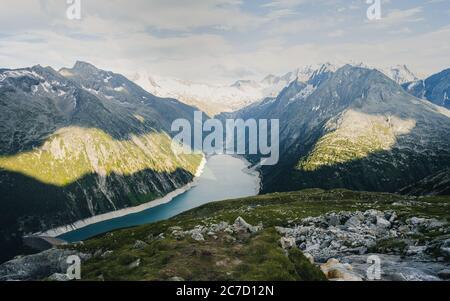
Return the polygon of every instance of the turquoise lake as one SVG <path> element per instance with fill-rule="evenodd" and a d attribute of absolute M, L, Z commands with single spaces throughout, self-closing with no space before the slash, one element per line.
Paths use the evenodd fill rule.
<path fill-rule="evenodd" d="M 64 234 L 58 237 L 69 242 L 82 241 L 100 234 L 114 230 L 124 228 L 146 224 L 168 219 L 174 216 L 207 203 L 223 200 L 257 195 L 259 191 L 259 174 L 255 172 L 249 172 L 247 167 L 249 163 L 242 159 L 227 155 L 217 155 L 209 158 L 202 174 L 197 180 L 197 184 L 189 190 L 179 195 L 169 202 L 140 212 L 100 222 Z"/>

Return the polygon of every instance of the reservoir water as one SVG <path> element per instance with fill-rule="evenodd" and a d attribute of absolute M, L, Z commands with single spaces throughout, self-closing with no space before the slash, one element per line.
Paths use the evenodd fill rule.
<path fill-rule="evenodd" d="M 59 238 L 71 242 L 81 241 L 100 234 L 114 230 L 124 228 L 151 223 L 167 219 L 179 214 L 207 203 L 217 201 L 257 195 L 259 191 L 260 180 L 258 172 L 249 172 L 248 167 L 248 163 L 242 159 L 227 155 L 217 155 L 209 158 L 202 174 L 197 180 L 197 184 L 189 190 L 179 195 L 169 202 L 143 211 L 104 221 L 97 223 L 63 234 Z"/>

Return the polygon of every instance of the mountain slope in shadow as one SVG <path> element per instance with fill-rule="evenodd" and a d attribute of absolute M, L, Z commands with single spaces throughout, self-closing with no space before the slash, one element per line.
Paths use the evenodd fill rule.
<path fill-rule="evenodd" d="M 450 109 L 450 69 L 447 69 L 435 74 L 424 80 L 418 80 L 411 82 L 403 84 L 402 86 L 406 91 L 419 98 L 428 100 L 433 103 L 440 106 Z"/>
<path fill-rule="evenodd" d="M 196 109 L 172 99 L 164 99 L 153 96 L 121 75 L 101 70 L 87 63 L 77 62 L 73 68 L 57 71 L 39 66 L 14 70 L 0 69 L 0 204 L 3 209 L 0 213 L 2 246 L 8 246 L 8 256 L 16 254 L 22 234 L 41 231 L 68 224 L 77 220 L 151 201 L 191 182 L 202 159 L 201 154 L 179 155 L 172 150 L 170 128 L 173 120 L 181 118 L 192 120 Z"/>
<path fill-rule="evenodd" d="M 280 161 L 277 165 L 262 167 L 264 192 L 294 190 L 317 187 L 322 188 L 346 188 L 350 189 L 393 192 L 428 176 L 450 165 L 450 141 L 448 137 L 450 130 L 450 111 L 414 97 L 406 92 L 396 83 L 378 71 L 347 65 L 332 73 L 324 80 L 316 84 L 313 78 L 306 82 L 295 81 L 275 99 L 267 99 L 233 114 L 235 118 L 280 119 Z M 249 158 L 256 162 L 256 158 Z"/>

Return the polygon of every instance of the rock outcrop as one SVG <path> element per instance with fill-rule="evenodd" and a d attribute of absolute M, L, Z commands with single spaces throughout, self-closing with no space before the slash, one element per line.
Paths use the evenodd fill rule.
<path fill-rule="evenodd" d="M 0 281 L 28 281 L 41 280 L 44 278 L 51 276 L 51 279 L 56 280 L 68 279 L 60 275 L 66 274 L 69 266 L 67 259 L 71 256 L 75 255 L 80 258 L 81 262 L 89 259 L 92 255 L 85 254 L 70 250 L 55 249 L 51 249 L 38 254 L 20 257 L 0 265 Z"/>
<path fill-rule="evenodd" d="M 297 246 L 315 262 L 324 263 L 321 267 L 329 279 L 338 280 L 354 280 L 367 279 L 366 271 L 370 266 L 369 257 L 374 255 L 381 260 L 383 271 L 383 279 L 396 280 L 436 280 L 445 278 L 445 269 L 449 268 L 450 250 L 450 239 L 448 239 L 450 228 L 447 222 L 434 219 L 415 217 L 404 219 L 399 219 L 397 213 L 391 210 L 386 211 L 368 210 L 364 212 L 332 212 L 322 216 L 305 218 L 298 226 L 291 228 L 276 227 L 277 231 L 283 236 L 280 241 L 283 248 L 288 249 Z M 348 267 L 357 261 L 359 268 L 357 273 Z M 428 232 L 434 234 L 428 236 Z"/>

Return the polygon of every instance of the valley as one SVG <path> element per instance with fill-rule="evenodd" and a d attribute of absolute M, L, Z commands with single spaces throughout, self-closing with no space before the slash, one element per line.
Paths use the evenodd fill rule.
<path fill-rule="evenodd" d="M 263 153 L 246 153 L 245 159 L 222 154 L 209 156 L 205 167 L 202 154 L 174 149 L 173 121 L 178 119 L 194 125 L 199 105 L 172 91 L 155 93 L 169 98 L 155 96 L 121 75 L 99 69 L 89 63 L 77 62 L 74 67 L 57 71 L 39 66 L 17 70 L 0 70 L 1 135 L 0 178 L 3 207 L 1 225 L 2 261 L 12 260 L 0 265 L 0 280 L 65 280 L 63 271 L 55 259 L 74 253 L 83 258 L 84 280 L 370 280 L 365 273 L 368 258 L 380 258 L 386 265 L 384 280 L 448 280 L 448 192 L 450 157 L 450 111 L 430 99 L 419 99 L 404 84 L 418 78 L 404 65 L 382 71 L 359 65 L 304 67 L 280 77 L 269 76 L 260 82 L 239 81 L 231 87 L 243 96 L 235 98 L 228 88 L 222 91 L 236 101 L 228 102 L 213 90 L 209 92 L 220 98 L 218 106 L 212 98 L 204 112 L 217 116 L 217 122 L 254 120 L 260 127 L 267 120 L 279 120 L 279 134 L 270 132 L 271 148 L 279 146 L 279 160 L 273 165 L 259 166 Z M 22 236 L 36 234 L 61 239 L 67 243 L 39 253 L 22 246 Z M 445 91 L 447 81 L 440 81 L 436 91 Z M 238 144 L 243 135 L 238 132 L 233 141 Z M 204 139 L 208 131 L 199 136 Z"/>
<path fill-rule="evenodd" d="M 98 222 L 98 218 L 94 218 L 97 222 L 91 224 L 87 221 L 80 222 L 81 226 L 78 230 L 67 226 L 68 233 L 63 233 L 56 231 L 47 231 L 46 235 L 55 232 L 59 238 L 69 242 L 78 242 L 114 230 L 152 223 L 170 218 L 181 213 L 208 203 L 221 200 L 242 197 L 257 195 L 259 191 L 260 180 L 257 172 L 251 172 L 248 168 L 248 163 L 238 158 L 226 155 L 217 155 L 208 158 L 207 162 L 198 176 L 190 186 L 183 192 L 171 198 L 166 200 L 162 203 L 156 200 L 144 206 L 140 212 L 126 212 L 120 217 L 120 211 L 114 213 L 110 219 L 105 218 L 104 221 Z"/>
<path fill-rule="evenodd" d="M 57 71 L 49 67 L 36 66 L 17 70 L 0 70 L 0 118 L 2 122 L 0 126 L 0 203 L 3 209 L 0 215 L 0 242 L 5 247 L 0 254 L 1 262 L 23 251 L 22 236 L 55 228 L 86 218 L 125 208 L 134 207 L 165 196 L 191 182 L 203 157 L 199 154 L 178 154 L 173 150 L 170 128 L 173 120 L 179 118 L 192 119 L 195 109 L 173 99 L 163 100 L 150 94 L 121 75 L 98 69 L 89 63 L 77 62 L 72 69 L 67 68 Z"/>
<path fill-rule="evenodd" d="M 383 193 L 355 192 L 347 190 L 329 190 L 311 189 L 297 192 L 277 193 L 206 204 L 167 220 L 109 233 L 78 243 L 47 251 L 32 257 L 20 258 L 0 266 L 0 279 L 20 280 L 31 279 L 64 279 L 65 267 L 55 268 L 58 258 L 64 254 L 77 254 L 83 259 L 82 280 L 92 281 L 125 280 L 213 281 L 248 280 L 260 281 L 338 280 L 367 280 L 367 258 L 377 255 L 381 260 L 381 280 L 431 280 L 448 279 L 449 259 L 449 197 L 427 197 L 423 198 Z M 24 261 L 29 263 L 25 268 Z"/>
<path fill-rule="evenodd" d="M 39 282 L 32 291 L 43 288 L 48 296 L 57 281 L 79 286 L 91 282 L 113 282 L 112 289 L 128 298 L 142 288 L 145 296 L 210 298 L 232 296 L 303 297 L 312 280 L 311 294 L 337 296 L 349 280 L 367 286 L 393 282 L 449 282 L 450 276 L 450 0 L 335 0 L 331 1 L 285 0 L 242 1 L 238 0 L 113 0 L 28 0 L 8 2 L 0 11 L 0 285 L 11 286 L 13 296 L 30 290 L 20 288 L 30 282 Z M 408 292 L 428 290 L 413 283 Z M 385 298 L 386 290 L 369 290 Z M 345 290 L 346 295 L 365 297 L 351 290 Z M 76 293 L 86 296 L 85 289 L 67 290 Z M 257 282 L 250 285 L 233 285 L 245 281 Z"/>

